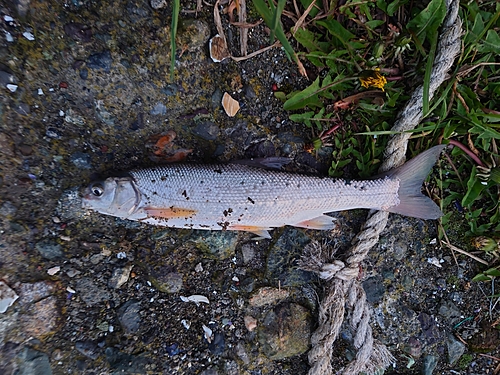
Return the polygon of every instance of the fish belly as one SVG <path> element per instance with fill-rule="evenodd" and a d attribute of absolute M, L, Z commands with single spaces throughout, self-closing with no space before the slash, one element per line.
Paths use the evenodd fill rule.
<path fill-rule="evenodd" d="M 138 220 L 152 224 L 178 228 L 225 230 L 245 230 L 257 232 L 287 225 L 318 229 L 326 229 L 333 226 L 333 219 L 323 214 L 330 212 L 357 208 L 378 209 L 385 209 L 399 204 L 398 194 L 399 180 L 387 178 L 375 180 L 353 181 L 338 180 L 292 174 L 249 167 L 244 165 L 220 165 L 214 166 L 176 165 L 136 171 L 131 173 L 137 187 L 142 195 L 141 203 L 136 211 L 129 219 Z"/>

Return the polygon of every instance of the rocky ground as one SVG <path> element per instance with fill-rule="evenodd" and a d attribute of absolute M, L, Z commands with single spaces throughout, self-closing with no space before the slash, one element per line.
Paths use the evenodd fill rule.
<path fill-rule="evenodd" d="M 273 231 L 271 240 L 255 241 L 246 233 L 190 231 L 158 228 L 83 211 L 78 191 L 93 179 L 121 170 L 154 165 L 163 161 L 150 148 L 159 135 L 173 129 L 177 135 L 173 149 L 192 149 L 188 161 L 220 161 L 276 155 L 294 158 L 293 169 L 326 175 L 328 168 L 328 148 L 317 157 L 303 150 L 312 134 L 302 125 L 291 122 L 272 92 L 276 87 L 288 91 L 308 85 L 281 49 L 272 49 L 249 61 L 213 63 L 208 54 L 208 38 L 216 34 L 212 7 L 205 5 L 196 17 L 194 1 L 182 3 L 179 43 L 185 50 L 177 55 L 174 81 L 169 81 L 170 47 L 169 25 L 171 8 L 153 9 L 147 1 L 16 0 L 0 2 L 0 311 L 0 374 L 253 374 L 306 374 L 310 332 L 316 327 L 318 300 L 322 295 L 322 285 L 313 275 L 296 267 L 305 245 L 314 238 L 337 248 L 340 258 L 363 222 L 365 211 L 337 213 L 338 226 L 334 231 L 322 232 L 288 228 Z M 360 277 L 374 311 L 371 324 L 376 337 L 386 344 L 398 361 L 386 374 L 493 374 L 498 362 L 499 333 L 490 323 L 498 317 L 498 308 L 486 297 L 495 293 L 491 285 L 470 282 L 479 267 L 472 259 L 437 246 L 434 223 L 392 215 L 386 230 L 364 264 Z M 354 356 L 347 326 L 334 348 L 334 367 L 338 372 Z M 263 24 L 249 31 L 249 51 L 269 45 Z M 228 117 L 220 104 L 224 91 L 236 98 L 242 107 L 235 117 Z M 232 54 L 239 55 L 238 32 L 223 18 Z M 468 247 L 459 230 L 452 237 L 455 244 Z"/>

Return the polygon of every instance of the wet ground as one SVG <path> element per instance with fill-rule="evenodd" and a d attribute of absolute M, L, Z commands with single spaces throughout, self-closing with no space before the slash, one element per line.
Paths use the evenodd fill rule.
<path fill-rule="evenodd" d="M 293 169 L 325 175 L 328 169 L 328 148 L 317 157 L 303 150 L 313 136 L 303 125 L 292 123 L 273 94 L 273 88 L 288 91 L 308 85 L 281 49 L 273 49 L 249 61 L 213 63 L 208 54 L 208 38 L 216 34 L 212 8 L 205 5 L 196 18 L 194 2 L 184 3 L 181 23 L 179 41 L 185 51 L 177 54 L 174 81 L 169 81 L 170 47 L 170 7 L 154 9 L 145 1 L 40 1 L 18 0 L 0 2 L 0 226 L 0 295 L 5 303 L 0 319 L 0 374 L 121 374 L 306 374 L 310 332 L 316 327 L 317 298 L 322 296 L 321 284 L 313 275 L 296 267 L 305 245 L 315 238 L 338 248 L 339 258 L 364 221 L 365 211 L 338 213 L 338 226 L 334 231 L 322 232 L 288 228 L 273 231 L 271 240 L 253 241 L 253 234 L 165 229 L 82 211 L 78 191 L 93 179 L 127 169 L 155 165 L 164 161 L 151 147 L 159 136 L 172 129 L 177 135 L 172 151 L 190 148 L 189 161 L 223 161 L 276 155 L 294 158 Z M 457 254 L 457 261 L 448 250 L 437 246 L 434 223 L 392 215 L 378 245 L 372 250 L 360 274 L 370 303 L 374 308 L 372 323 L 376 337 L 386 344 L 398 361 L 390 374 L 491 374 L 499 362 L 478 352 L 498 357 L 499 334 L 489 323 L 499 316 L 486 297 L 495 293 L 489 285 L 470 282 L 479 269 L 471 259 Z M 334 368 L 340 370 L 353 356 L 347 326 L 334 350 Z M 262 24 L 249 32 L 249 51 L 254 51 L 269 44 Z M 235 117 L 228 117 L 220 103 L 226 91 L 242 105 Z M 239 55 L 238 32 L 224 20 L 231 53 Z M 459 230 L 452 238 L 456 245 L 468 247 Z"/>

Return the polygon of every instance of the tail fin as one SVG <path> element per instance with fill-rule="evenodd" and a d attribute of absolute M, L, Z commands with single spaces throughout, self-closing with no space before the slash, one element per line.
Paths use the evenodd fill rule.
<path fill-rule="evenodd" d="M 386 211 L 407 216 L 425 219 L 436 219 L 444 215 L 439 207 L 429 198 L 425 196 L 421 193 L 422 184 L 431 169 L 438 159 L 440 154 L 446 146 L 440 145 L 432 148 L 424 152 L 397 168 L 383 175 L 400 181 L 400 187 L 398 192 L 400 201 L 399 205 L 391 207 Z"/>

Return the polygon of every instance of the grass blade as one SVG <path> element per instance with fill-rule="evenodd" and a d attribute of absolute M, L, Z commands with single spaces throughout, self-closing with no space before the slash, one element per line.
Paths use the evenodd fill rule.
<path fill-rule="evenodd" d="M 171 29 L 171 52 L 170 75 L 170 81 L 173 81 L 174 77 L 175 62 L 176 48 L 176 36 L 178 24 L 178 20 L 180 9 L 180 0 L 173 0 L 172 16 Z"/>

